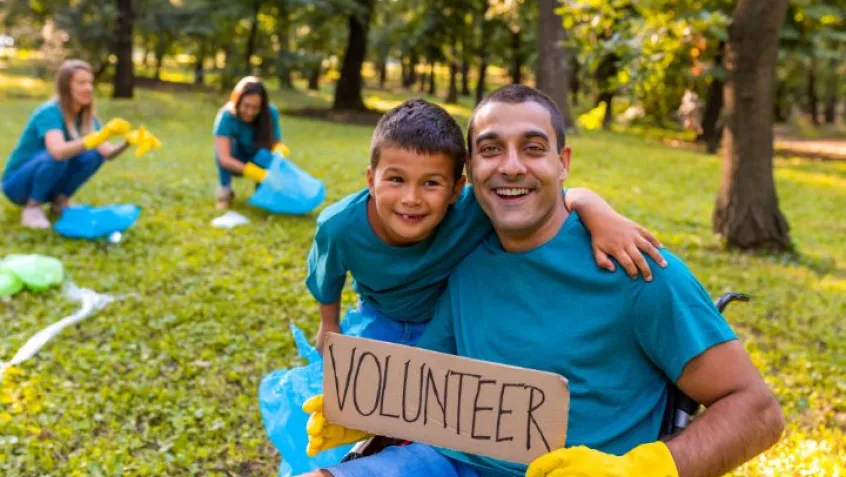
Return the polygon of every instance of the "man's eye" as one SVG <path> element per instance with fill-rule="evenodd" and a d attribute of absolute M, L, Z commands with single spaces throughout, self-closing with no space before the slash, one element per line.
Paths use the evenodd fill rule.
<path fill-rule="evenodd" d="M 482 146 L 479 151 L 483 154 L 490 154 L 495 153 L 498 151 L 498 147 L 491 145 L 485 145 L 487 146 Z"/>

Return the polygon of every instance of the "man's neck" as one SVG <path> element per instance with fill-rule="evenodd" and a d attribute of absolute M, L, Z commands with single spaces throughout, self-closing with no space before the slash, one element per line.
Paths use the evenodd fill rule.
<path fill-rule="evenodd" d="M 525 234 L 507 234 L 498 230 L 496 231 L 502 247 L 508 252 L 524 252 L 538 247 L 544 244 L 556 236 L 567 219 L 569 214 L 560 196 L 556 201 L 555 205 L 548 217 L 542 223 L 539 227 Z"/>

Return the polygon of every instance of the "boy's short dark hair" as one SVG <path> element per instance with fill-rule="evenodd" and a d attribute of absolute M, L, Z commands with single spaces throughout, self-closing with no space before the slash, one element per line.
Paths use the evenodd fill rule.
<path fill-rule="evenodd" d="M 463 172 L 466 154 L 462 130 L 453 117 L 442 108 L 422 99 L 410 99 L 384 114 L 375 128 L 371 142 L 370 165 L 375 170 L 379 162 L 381 149 L 385 147 L 393 147 L 428 155 L 444 153 L 454 161 L 454 180 L 458 180 Z"/>
<path fill-rule="evenodd" d="M 467 150 L 472 155 L 472 138 L 475 116 L 482 107 L 491 102 L 500 102 L 510 104 L 517 104 L 532 101 L 538 103 L 549 112 L 552 126 L 555 133 L 557 145 L 557 152 L 561 152 L 566 143 L 565 126 L 562 113 L 556 103 L 547 95 L 539 90 L 520 84 L 512 84 L 497 89 L 488 94 L 475 108 L 468 125 L 467 136 Z"/>

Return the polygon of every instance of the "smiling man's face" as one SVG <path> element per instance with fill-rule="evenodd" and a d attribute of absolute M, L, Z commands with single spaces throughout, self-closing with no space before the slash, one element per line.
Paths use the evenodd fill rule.
<path fill-rule="evenodd" d="M 563 205 L 560 186 L 567 176 L 570 160 L 570 150 L 566 147 L 559 152 L 549 112 L 537 102 L 529 101 L 514 104 L 493 101 L 485 105 L 477 111 L 473 122 L 472 155 L 467 163 L 469 173 L 478 202 L 491 220 L 500 238 L 512 237 L 518 239 L 529 237 L 542 228 Z"/>

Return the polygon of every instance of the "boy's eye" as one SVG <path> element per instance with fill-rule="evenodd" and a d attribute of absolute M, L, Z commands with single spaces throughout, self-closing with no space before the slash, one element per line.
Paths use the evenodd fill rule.
<path fill-rule="evenodd" d="M 392 177 L 389 177 L 388 180 L 389 182 L 398 183 L 402 183 L 403 181 L 404 180 L 400 177 L 396 176 Z"/>
<path fill-rule="evenodd" d="M 440 183 L 434 180 L 428 180 L 424 182 L 424 186 L 427 187 L 435 187 L 440 186 Z"/>

